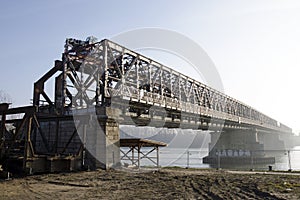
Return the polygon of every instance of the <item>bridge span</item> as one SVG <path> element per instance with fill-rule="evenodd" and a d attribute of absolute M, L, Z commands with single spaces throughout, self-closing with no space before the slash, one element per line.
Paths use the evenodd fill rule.
<path fill-rule="evenodd" d="M 6 138 L 1 143 L 1 159 L 10 159 L 15 161 L 11 153 L 15 146 L 25 146 L 16 153 L 21 157 L 22 169 L 26 171 L 31 170 L 35 172 L 46 170 L 52 171 L 61 170 L 57 163 L 68 162 L 69 168 L 75 169 L 82 166 L 109 168 L 118 165 L 120 161 L 119 124 L 143 126 L 205 130 L 211 131 L 210 153 L 206 161 L 215 162 L 216 152 L 232 150 L 237 151 L 265 150 L 270 142 L 285 147 L 281 138 L 285 135 L 291 135 L 293 131 L 289 127 L 245 104 L 200 82 L 129 49 L 106 39 L 98 42 L 91 36 L 85 41 L 72 39 L 66 39 L 65 48 L 61 60 L 56 60 L 54 66 L 34 84 L 33 101 L 33 106 L 9 109 L 8 107 L 0 109 L 2 120 L 1 138 Z M 6 119 L 6 115 L 24 114 L 23 119 Z M 50 83 L 54 83 L 54 96 L 45 87 Z M 255 154 L 260 160 L 265 160 L 262 152 Z M 12 124 L 14 131 L 8 131 L 7 124 Z M 74 155 L 67 159 L 66 155 Z M 53 167 L 41 167 L 41 165 Z"/>

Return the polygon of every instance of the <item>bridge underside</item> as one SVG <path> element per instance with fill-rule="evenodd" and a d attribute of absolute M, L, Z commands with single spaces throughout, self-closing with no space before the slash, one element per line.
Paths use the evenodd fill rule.
<path fill-rule="evenodd" d="M 0 164 L 9 169 L 16 167 L 16 171 L 22 171 L 27 173 L 65 171 L 87 168 L 101 168 L 105 169 L 120 166 L 119 124 L 129 125 L 202 130 L 212 131 L 212 141 L 208 160 L 215 159 L 217 152 L 228 157 L 235 155 L 248 155 L 250 151 L 252 156 L 265 157 L 261 152 L 254 152 L 254 150 L 264 150 L 268 145 L 263 145 L 261 141 L 268 141 L 269 137 L 277 141 L 279 134 L 291 134 L 290 128 L 244 104 L 210 87 L 117 44 L 107 40 L 96 42 L 92 39 L 85 41 L 67 39 L 62 59 L 55 61 L 54 67 L 45 74 L 34 84 L 33 99 L 33 106 L 9 109 L 5 104 L 0 105 L 1 125 L 0 140 Z M 54 96 L 48 93 L 46 87 L 52 78 L 54 82 Z"/>

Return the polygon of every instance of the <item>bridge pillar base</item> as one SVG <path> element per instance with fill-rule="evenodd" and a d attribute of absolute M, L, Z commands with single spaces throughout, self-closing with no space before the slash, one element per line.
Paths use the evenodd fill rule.
<path fill-rule="evenodd" d="M 214 164 L 240 165 L 247 164 L 254 164 L 252 163 L 261 164 L 271 164 L 275 162 L 275 157 L 265 157 L 264 145 L 259 142 L 257 132 L 253 130 L 226 130 L 222 132 L 211 132 L 211 142 L 209 145 L 209 155 L 203 159 L 203 163 Z"/>
<path fill-rule="evenodd" d="M 284 151 L 286 147 L 285 146 L 285 142 L 282 140 L 281 139 L 278 133 L 273 133 L 259 132 L 258 134 L 258 138 L 264 145 L 264 149 L 267 151 L 271 151 L 269 152 L 276 151 Z"/>
<path fill-rule="evenodd" d="M 84 165 L 86 168 L 93 169 L 99 168 L 104 169 L 108 169 L 118 167 L 121 165 L 120 160 L 120 139 L 118 117 L 119 119 L 119 110 L 114 108 L 106 107 L 97 108 L 97 119 L 93 120 L 90 125 L 85 127 L 86 143 L 86 149 L 84 157 Z"/>

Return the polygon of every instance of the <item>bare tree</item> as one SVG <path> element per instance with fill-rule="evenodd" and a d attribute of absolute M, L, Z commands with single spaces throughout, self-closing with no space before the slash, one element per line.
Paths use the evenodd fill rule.
<path fill-rule="evenodd" d="M 10 95 L 4 91 L 2 90 L 0 90 L 0 103 L 12 103 L 12 99 Z"/>
<path fill-rule="evenodd" d="M 12 104 L 13 102 L 13 100 L 10 95 L 3 90 L 0 89 L 0 103 L 7 103 Z M 6 119 L 19 119 L 23 118 L 24 114 L 22 113 L 18 114 L 8 115 L 7 114 Z"/>

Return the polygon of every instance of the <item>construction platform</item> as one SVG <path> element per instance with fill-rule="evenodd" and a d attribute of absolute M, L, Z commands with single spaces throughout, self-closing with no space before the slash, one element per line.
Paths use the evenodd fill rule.
<path fill-rule="evenodd" d="M 151 140 L 139 138 L 129 138 L 127 139 L 120 139 L 120 146 L 121 148 L 120 150 L 122 154 L 121 157 L 121 161 L 130 161 L 132 165 L 132 166 L 136 165 L 139 169 L 140 168 L 140 164 L 142 159 L 146 159 L 152 162 L 156 167 L 160 167 L 159 162 L 159 147 L 166 147 L 167 145 L 168 144 L 162 142 Z M 156 156 L 151 156 L 150 158 L 150 154 L 154 151 L 156 151 Z M 126 152 L 121 149 L 124 148 L 129 148 Z M 134 152 L 136 151 L 137 153 Z"/>

